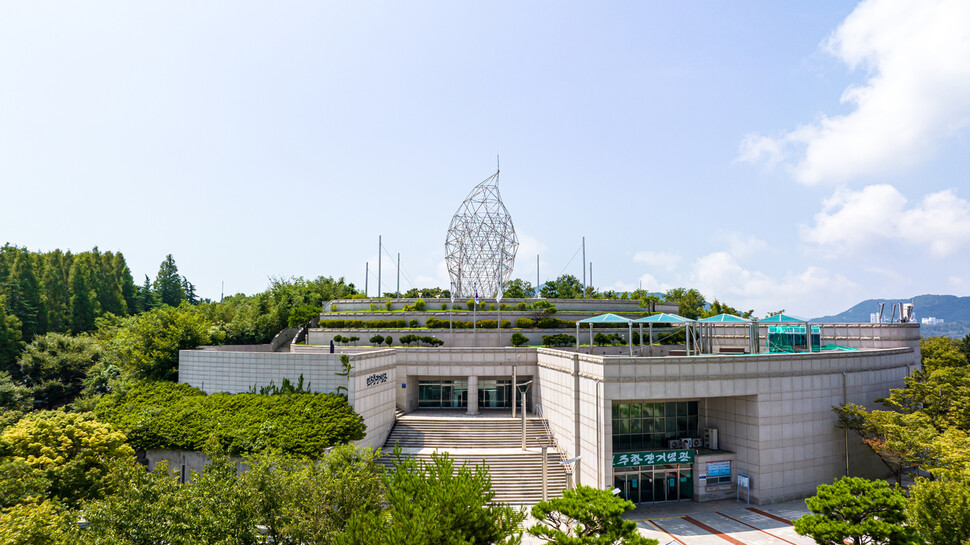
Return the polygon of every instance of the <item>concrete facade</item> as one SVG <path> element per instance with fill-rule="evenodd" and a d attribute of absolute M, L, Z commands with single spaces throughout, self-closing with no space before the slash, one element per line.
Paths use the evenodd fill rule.
<path fill-rule="evenodd" d="M 885 472 L 881 464 L 858 439 L 838 429 L 832 406 L 847 402 L 873 407 L 875 399 L 885 396 L 919 365 L 919 327 L 908 324 L 850 324 L 824 327 L 840 345 L 853 346 L 860 350 L 785 354 L 716 354 L 644 357 L 594 354 L 548 348 L 472 347 L 355 349 L 347 351 L 352 367 L 349 377 L 341 376 L 340 354 L 331 354 L 326 346 L 293 346 L 290 354 L 195 350 L 180 352 L 180 380 L 209 391 L 246 392 L 252 387 L 304 376 L 314 391 L 331 392 L 346 386 L 349 402 L 367 423 L 367 436 L 357 444 L 381 447 L 395 421 L 395 411 L 411 412 L 418 407 L 418 385 L 422 380 L 449 379 L 465 381 L 469 387 L 487 379 L 533 379 L 528 403 L 545 418 L 564 458 L 583 457 L 574 467 L 575 482 L 606 488 L 614 486 L 612 410 L 615 403 L 697 402 L 698 433 L 705 428 L 717 428 L 720 442 L 716 451 L 698 450 L 692 469 L 694 500 L 717 499 L 732 493 L 738 472 L 751 476 L 751 503 L 773 503 L 813 495 L 816 486 L 846 474 L 876 477 Z M 731 461 L 731 485 L 708 486 L 701 478 L 708 462 Z M 728 345 L 742 333 L 719 327 L 712 341 Z M 469 390 L 469 414 L 478 410 Z"/>

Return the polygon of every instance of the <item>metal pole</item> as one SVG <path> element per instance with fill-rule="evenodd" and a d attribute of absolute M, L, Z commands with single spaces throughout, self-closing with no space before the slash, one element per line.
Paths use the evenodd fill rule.
<path fill-rule="evenodd" d="M 501 299 L 503 295 L 502 274 L 504 254 L 503 248 L 500 248 L 500 256 L 498 272 L 498 279 L 497 298 L 496 302 L 497 308 L 497 327 L 498 341 L 497 346 L 502 347 L 503 345 L 501 339 Z"/>
<path fill-rule="evenodd" d="M 542 455 L 542 501 L 547 501 L 547 445 L 545 441 L 544 441 L 541 447 Z"/>
<path fill-rule="evenodd" d="M 591 261 L 589 264 L 589 284 L 591 287 L 594 286 L 593 279 L 593 266 Z"/>
<path fill-rule="evenodd" d="M 586 262 L 585 241 L 585 237 L 582 237 L 582 250 L 583 272 L 583 299 L 587 298 L 586 297 Z"/>
<path fill-rule="evenodd" d="M 536 270 L 537 277 L 536 288 L 536 292 L 535 296 L 538 297 L 539 295 L 539 291 L 538 293 L 540 283 L 539 266 L 539 254 L 537 254 L 536 263 L 537 261 Z"/>
<path fill-rule="evenodd" d="M 526 444 L 527 440 L 526 435 L 526 392 L 525 388 L 522 392 L 522 409 L 521 413 L 522 417 L 522 450 L 525 451 L 526 449 Z"/>
<path fill-rule="evenodd" d="M 382 277 L 381 278 L 382 264 L 382 238 L 379 234 L 379 243 L 378 266 L 378 292 L 377 297 L 381 297 L 382 291 L 382 287 L 381 283 Z"/>
<path fill-rule="evenodd" d="M 368 294 L 369 292 L 368 285 L 369 287 L 369 262 L 365 262 L 365 298 Z"/>
<path fill-rule="evenodd" d="M 473 301 L 473 346 L 477 348 L 477 303 Z"/>
<path fill-rule="evenodd" d="M 398 253 L 397 256 L 397 275 L 396 296 L 400 298 L 400 253 Z"/>

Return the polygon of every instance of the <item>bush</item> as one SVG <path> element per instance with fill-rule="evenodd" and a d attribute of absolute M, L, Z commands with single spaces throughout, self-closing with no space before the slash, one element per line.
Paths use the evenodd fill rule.
<path fill-rule="evenodd" d="M 546 335 L 542 336 L 542 341 L 545 346 L 568 346 L 576 344 L 576 338 L 574 335 L 562 334 L 556 334 L 554 335 Z"/>
<path fill-rule="evenodd" d="M 473 310 L 475 307 L 475 301 L 472 297 L 472 299 L 469 299 L 466 303 L 466 305 L 469 310 Z"/>
<path fill-rule="evenodd" d="M 518 318 L 516 321 L 516 328 L 527 329 L 535 328 L 535 321 L 529 318 Z"/>
<path fill-rule="evenodd" d="M 447 305 L 446 303 L 442 303 L 441 306 L 441 310 L 447 310 Z"/>
<path fill-rule="evenodd" d="M 593 341 L 596 345 L 602 346 L 608 344 L 612 344 L 610 337 L 601 332 L 595 334 Z"/>
<path fill-rule="evenodd" d="M 400 337 L 399 342 L 404 345 L 409 346 L 411 345 L 411 343 L 417 342 L 421 339 L 419 336 L 412 334 L 408 334 Z"/>
<path fill-rule="evenodd" d="M 333 342 L 336 343 L 342 343 L 345 341 L 344 340 L 343 336 L 339 335 L 335 335 L 333 338 Z"/>
<path fill-rule="evenodd" d="M 424 311 L 426 307 L 426 302 L 422 299 L 418 299 L 414 302 L 413 306 L 416 311 Z"/>
<path fill-rule="evenodd" d="M 364 438 L 365 424 L 343 397 L 333 394 L 300 393 L 289 395 L 233 394 L 220 393 L 208 395 L 185 384 L 154 382 L 134 388 L 123 394 L 110 394 L 101 398 L 94 411 L 98 418 L 125 432 L 133 446 L 140 449 L 202 450 L 207 440 L 213 436 L 230 454 L 238 455 L 274 449 L 285 453 L 318 458 L 326 447 Z"/>
<path fill-rule="evenodd" d="M 515 310 L 520 311 L 524 311 L 528 310 L 529 306 L 524 302 L 520 302 L 515 305 Z"/>
<path fill-rule="evenodd" d="M 444 341 L 430 336 L 421 336 L 419 340 L 423 343 L 433 347 L 442 346 L 444 343 Z"/>
<path fill-rule="evenodd" d="M 386 335 L 384 342 L 389 346 L 391 346 L 393 341 L 393 340 L 392 336 L 388 335 L 387 337 Z"/>
<path fill-rule="evenodd" d="M 490 303 L 489 308 L 491 311 L 495 311 L 496 309 L 496 308 L 495 304 L 491 304 Z"/>
<path fill-rule="evenodd" d="M 408 327 L 412 328 L 416 328 L 420 327 L 417 319 L 411 319 L 408 323 Z"/>
<path fill-rule="evenodd" d="M 345 340 L 349 343 L 354 343 L 355 346 L 358 340 L 360 340 L 360 337 L 358 336 L 352 336 L 348 338 Z"/>
<path fill-rule="evenodd" d="M 525 345 L 528 341 L 528 338 L 522 334 L 517 332 L 511 336 L 510 341 L 513 346 L 518 347 Z"/>
<path fill-rule="evenodd" d="M 384 338 L 383 336 L 378 334 L 373 336 L 369 339 L 369 342 L 374 345 L 380 345 L 384 343 Z"/>

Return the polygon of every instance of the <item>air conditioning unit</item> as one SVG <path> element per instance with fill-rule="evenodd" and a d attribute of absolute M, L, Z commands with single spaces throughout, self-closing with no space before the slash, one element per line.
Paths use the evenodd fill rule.
<path fill-rule="evenodd" d="M 689 440 L 691 444 L 690 445 L 691 448 L 699 448 L 703 446 L 703 440 L 700 438 L 692 438 Z"/>
<path fill-rule="evenodd" d="M 704 434 L 703 447 L 708 448 L 714 450 L 718 450 L 718 432 L 717 428 L 704 428 Z"/>
<path fill-rule="evenodd" d="M 676 440 L 669 440 L 668 443 L 668 449 L 674 450 L 682 448 L 681 447 L 681 442 L 682 441 L 674 439 Z"/>

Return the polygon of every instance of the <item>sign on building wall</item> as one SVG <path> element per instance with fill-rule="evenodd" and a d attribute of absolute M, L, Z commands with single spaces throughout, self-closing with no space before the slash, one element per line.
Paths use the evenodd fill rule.
<path fill-rule="evenodd" d="M 715 462 L 706 462 L 707 470 L 707 475 L 710 477 L 731 476 L 731 461 L 717 461 Z"/>
<path fill-rule="evenodd" d="M 694 450 L 673 450 L 669 451 L 660 451 L 614 454 L 613 457 L 613 467 L 630 467 L 650 465 L 677 464 L 686 464 L 693 463 L 694 459 Z"/>
<path fill-rule="evenodd" d="M 368 387 L 380 384 L 386 383 L 388 379 L 387 372 L 377 374 L 373 374 L 367 377 L 366 382 L 366 386 Z"/>

